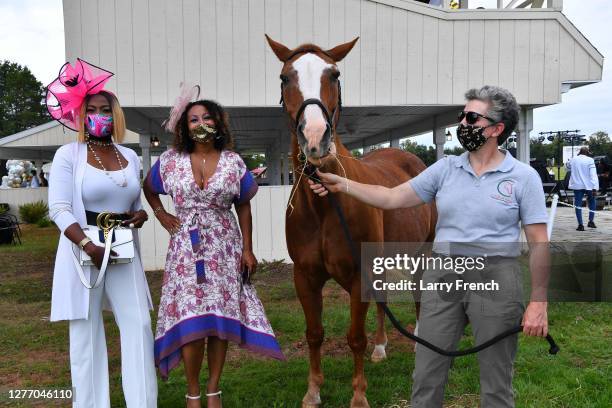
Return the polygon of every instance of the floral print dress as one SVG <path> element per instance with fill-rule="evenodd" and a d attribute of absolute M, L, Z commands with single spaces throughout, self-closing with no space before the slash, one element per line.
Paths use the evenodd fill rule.
<path fill-rule="evenodd" d="M 216 336 L 236 343 L 241 347 L 278 359 L 284 358 L 254 287 L 248 284 L 243 284 L 241 270 L 242 240 L 239 226 L 231 210 L 232 205 L 249 201 L 257 192 L 257 185 L 240 156 L 234 152 L 223 149 L 215 172 L 201 190 L 194 179 L 189 154 L 168 150 L 162 154 L 151 170 L 146 181 L 154 193 L 172 195 L 177 217 L 181 220 L 181 228 L 179 232 L 171 236 L 166 260 L 155 340 L 155 361 L 163 378 L 167 378 L 169 371 L 180 362 L 182 345 L 210 336 Z"/>

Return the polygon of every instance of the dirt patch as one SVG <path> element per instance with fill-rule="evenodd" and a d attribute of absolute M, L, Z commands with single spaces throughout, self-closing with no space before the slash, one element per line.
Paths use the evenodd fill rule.
<path fill-rule="evenodd" d="M 348 344 L 345 336 L 337 336 L 335 337 L 326 337 L 323 342 L 322 347 L 322 356 L 333 357 L 345 357 L 353 354 Z M 386 349 L 387 353 L 414 353 L 414 342 L 402 335 L 394 329 L 387 331 L 388 341 Z M 308 344 L 305 339 L 293 342 L 289 348 L 283 351 L 287 358 L 307 358 L 309 351 Z M 366 350 L 366 356 L 369 358 L 374 348 L 375 342 L 375 333 L 368 333 L 368 346 Z M 409 324 L 406 328 L 410 333 L 414 333 L 414 327 Z"/>
<path fill-rule="evenodd" d="M 282 261 L 274 261 L 270 262 L 262 262 L 258 264 L 257 273 L 252 277 L 257 286 L 263 286 L 261 287 L 269 286 L 273 287 L 282 284 L 293 281 L 293 265 L 285 263 Z"/>
<path fill-rule="evenodd" d="M 453 401 L 444 404 L 444 408 L 467 408 L 478 407 L 480 398 L 478 394 L 465 394 L 458 398 L 453 399 Z M 395 402 L 389 405 L 386 405 L 385 408 L 410 408 L 411 406 L 409 400 L 402 399 Z"/>
<path fill-rule="evenodd" d="M 321 355 L 329 357 L 348 356 L 352 353 L 345 337 L 327 337 L 323 340 Z M 301 340 L 292 343 L 290 350 L 287 351 L 287 358 L 308 358 L 309 350 L 307 340 Z"/>
<path fill-rule="evenodd" d="M 7 367 L 11 367 L 9 372 L 4 369 L 0 370 L 0 381 L 5 388 L 14 389 L 34 386 L 39 388 L 45 386 L 56 386 L 58 378 L 69 378 L 69 357 L 67 352 L 43 351 L 39 350 L 35 352 L 23 352 L 18 356 L 14 356 L 13 361 L 5 361 Z"/>
<path fill-rule="evenodd" d="M 388 342 L 388 346 L 390 351 L 397 350 L 414 352 L 414 348 L 415 342 L 401 334 L 401 333 L 394 328 L 390 328 L 387 332 Z M 414 325 L 410 324 L 404 327 L 409 333 L 414 334 Z"/>

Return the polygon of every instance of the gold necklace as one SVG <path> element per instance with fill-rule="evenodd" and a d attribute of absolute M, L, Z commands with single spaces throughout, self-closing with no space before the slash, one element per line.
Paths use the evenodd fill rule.
<path fill-rule="evenodd" d="M 206 184 L 208 184 L 208 179 L 205 184 L 206 177 L 205 179 L 205 172 L 206 156 L 204 155 L 202 159 L 202 168 L 200 172 L 199 171 L 200 183 L 195 182 L 199 185 L 198 186 L 201 184 L 202 185 L 202 189 L 206 188 Z"/>

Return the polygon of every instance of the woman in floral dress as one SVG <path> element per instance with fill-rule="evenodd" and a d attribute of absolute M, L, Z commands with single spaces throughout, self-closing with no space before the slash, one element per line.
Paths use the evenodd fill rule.
<path fill-rule="evenodd" d="M 162 154 L 149 173 L 144 186 L 145 195 L 159 221 L 171 234 L 164 274 L 155 340 L 155 354 L 156 364 L 163 378 L 183 359 L 188 383 L 187 406 L 200 406 L 199 374 L 207 342 L 209 375 L 206 393 L 209 407 L 220 407 L 219 381 L 229 340 L 248 350 L 278 359 L 284 358 L 254 287 L 250 285 L 250 277 L 255 271 L 257 262 L 252 250 L 251 236 L 252 229 L 250 200 L 257 191 L 257 185 L 240 156 L 231 150 L 232 141 L 226 115 L 218 104 L 212 101 L 202 100 L 181 105 L 180 97 L 166 126 L 175 133 L 174 147 Z M 173 199 L 176 216 L 166 213 L 158 194 L 169 194 Z M 238 223 L 231 210 L 233 204 L 238 215 Z"/>

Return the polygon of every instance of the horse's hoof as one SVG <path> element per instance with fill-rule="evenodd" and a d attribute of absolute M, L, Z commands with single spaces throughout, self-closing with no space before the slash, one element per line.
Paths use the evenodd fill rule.
<path fill-rule="evenodd" d="M 320 396 L 318 393 L 315 395 L 308 394 L 303 398 L 302 403 L 302 408 L 319 408 L 321 404 L 321 401 Z"/>
<path fill-rule="evenodd" d="M 384 344 L 379 344 L 375 345 L 373 352 L 371 356 L 371 361 L 375 363 L 381 362 L 387 358 L 385 349 L 386 345 L 386 343 Z"/>
<path fill-rule="evenodd" d="M 355 396 L 353 397 L 350 404 L 350 408 L 370 408 L 370 406 L 368 402 L 366 397 L 364 395 L 359 397 Z"/>

